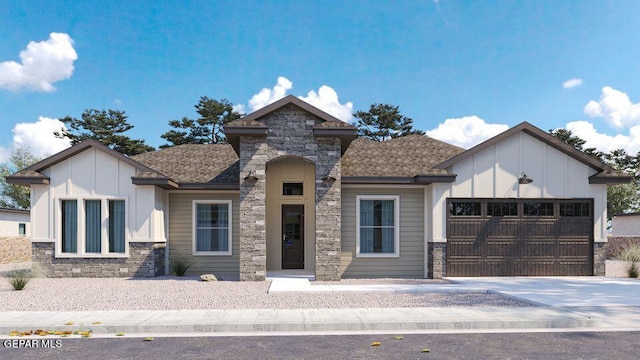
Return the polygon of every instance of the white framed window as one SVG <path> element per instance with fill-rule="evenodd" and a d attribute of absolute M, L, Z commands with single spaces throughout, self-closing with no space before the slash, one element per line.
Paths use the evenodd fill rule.
<path fill-rule="evenodd" d="M 126 236 L 127 232 L 126 203 L 126 198 L 104 197 L 79 197 L 75 198 L 58 198 L 57 236 L 56 257 L 128 257 L 128 249 Z"/>
<path fill-rule="evenodd" d="M 399 257 L 400 251 L 400 235 L 400 197 L 397 195 L 356 195 L 356 257 Z"/>
<path fill-rule="evenodd" d="M 193 215 L 193 255 L 232 255 L 232 200 L 194 200 L 192 213 Z"/>

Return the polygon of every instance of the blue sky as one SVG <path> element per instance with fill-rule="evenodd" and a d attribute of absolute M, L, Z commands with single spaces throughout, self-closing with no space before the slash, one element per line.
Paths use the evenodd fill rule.
<path fill-rule="evenodd" d="M 36 153 L 55 152 L 67 146 L 51 136 L 52 129 L 61 126 L 54 119 L 68 115 L 79 117 L 85 108 L 125 110 L 135 128 L 128 134 L 156 147 L 164 143 L 160 135 L 170 129 L 166 122 L 185 116 L 196 117 L 193 106 L 202 95 L 227 99 L 248 112 L 291 93 L 349 122 L 350 112 L 367 109 L 374 102 L 397 104 L 404 114 L 413 118 L 415 127 L 443 140 L 467 147 L 525 120 L 543 129 L 567 127 L 604 151 L 622 146 L 635 154 L 640 147 L 640 2 L 630 1 L 396 1 L 254 1 L 0 1 L 0 125 L 0 162 L 17 144 L 29 144 Z"/>

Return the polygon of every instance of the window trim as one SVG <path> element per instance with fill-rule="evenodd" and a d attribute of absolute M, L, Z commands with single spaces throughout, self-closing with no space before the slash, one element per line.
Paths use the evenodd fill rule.
<path fill-rule="evenodd" d="M 55 258 L 129 258 L 129 253 L 130 234 L 129 229 L 129 204 L 127 196 L 62 196 L 55 198 L 56 209 L 54 222 L 55 234 Z M 108 200 L 121 200 L 125 202 L 125 239 L 124 252 L 109 252 L 109 247 L 108 226 L 104 224 L 108 221 Z M 86 224 L 85 200 L 101 200 L 101 253 L 86 253 L 86 238 L 85 234 Z M 68 253 L 62 252 L 62 200 L 73 200 L 77 202 L 77 253 Z"/>
<path fill-rule="evenodd" d="M 356 195 L 356 258 L 400 258 L 400 195 Z M 361 200 L 394 200 L 394 253 L 361 253 L 360 248 L 360 204 Z"/>
<path fill-rule="evenodd" d="M 229 256 L 233 255 L 232 250 L 233 240 L 232 236 L 233 200 L 192 200 L 192 255 L 197 256 Z M 200 204 L 226 204 L 228 207 L 228 251 L 197 251 L 197 206 Z"/>

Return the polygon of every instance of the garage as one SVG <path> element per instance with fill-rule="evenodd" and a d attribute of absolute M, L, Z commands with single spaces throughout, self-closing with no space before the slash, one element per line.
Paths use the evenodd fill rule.
<path fill-rule="evenodd" d="M 503 276 L 576 276 L 593 275 L 593 243 L 594 239 L 593 218 L 593 199 L 471 199 L 449 198 L 447 202 L 448 212 L 446 222 L 447 243 L 446 250 L 446 275 L 452 277 Z"/>

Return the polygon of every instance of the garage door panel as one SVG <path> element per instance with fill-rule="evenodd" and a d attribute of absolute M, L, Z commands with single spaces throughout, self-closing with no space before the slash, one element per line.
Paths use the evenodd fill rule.
<path fill-rule="evenodd" d="M 533 199 L 509 199 L 505 200 L 487 199 L 454 199 L 459 204 L 467 201 L 476 203 L 481 202 L 481 213 L 469 214 L 474 216 L 451 215 L 447 216 L 447 276 L 540 276 L 593 275 L 593 227 L 592 210 L 586 215 L 582 206 L 587 202 L 592 209 L 592 199 L 571 200 Z M 553 209 L 548 207 L 544 216 L 525 216 L 523 209 L 536 203 L 553 204 Z M 488 202 L 494 203 L 490 212 Z M 517 203 L 517 215 L 513 203 Z"/>

